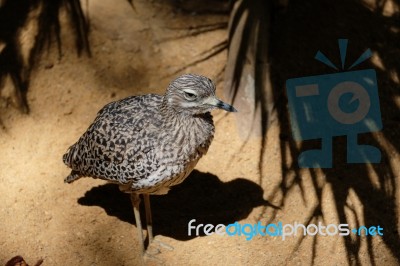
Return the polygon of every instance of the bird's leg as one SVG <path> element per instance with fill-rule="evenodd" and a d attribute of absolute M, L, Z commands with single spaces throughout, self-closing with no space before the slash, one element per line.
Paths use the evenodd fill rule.
<path fill-rule="evenodd" d="M 150 201 L 150 195 L 148 194 L 143 194 L 145 207 L 146 217 L 147 227 L 147 231 L 149 242 L 149 246 L 153 243 L 155 243 L 159 246 L 163 247 L 170 250 L 173 250 L 173 247 L 169 245 L 158 240 L 155 240 L 153 234 L 153 228 L 152 217 Z M 155 253 L 159 253 L 160 252 L 159 250 Z"/>
<path fill-rule="evenodd" d="M 151 259 L 153 259 L 158 262 L 163 263 L 163 261 L 153 255 L 148 253 L 149 252 L 145 252 L 144 240 L 143 235 L 140 214 L 140 195 L 135 193 L 131 193 L 131 199 L 134 211 L 135 218 L 138 232 L 139 236 L 140 246 L 142 265 L 145 265 L 144 258 L 146 256 Z M 151 212 L 150 207 L 149 196 L 150 195 L 146 194 L 144 196 L 146 215 L 147 228 L 149 237 L 149 246 L 153 239 L 152 228 Z M 156 252 L 159 253 L 159 251 Z"/>
<path fill-rule="evenodd" d="M 153 227 L 151 210 L 150 201 L 150 195 L 148 194 L 143 194 L 145 207 L 146 218 L 147 228 L 147 232 L 149 241 L 149 245 L 153 242 L 154 238 L 153 233 Z"/>
<path fill-rule="evenodd" d="M 131 200 L 133 207 L 135 219 L 139 237 L 140 245 L 140 249 L 142 258 L 143 260 L 144 252 L 145 252 L 144 245 L 142 229 L 140 214 L 140 209 L 139 211 L 140 203 L 140 195 L 136 193 L 131 193 Z"/>

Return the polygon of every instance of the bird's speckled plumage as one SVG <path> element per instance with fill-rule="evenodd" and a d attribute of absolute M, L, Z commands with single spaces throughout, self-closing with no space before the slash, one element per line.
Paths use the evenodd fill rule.
<path fill-rule="evenodd" d="M 120 184 L 122 189 L 127 192 L 155 194 L 166 194 L 170 186 L 181 183 L 193 169 L 200 158 L 207 152 L 214 135 L 214 127 L 210 111 L 217 107 L 231 111 L 235 111 L 233 107 L 225 104 L 215 98 L 215 85 L 207 78 L 199 75 L 187 74 L 176 79 L 168 87 L 165 95 L 150 94 L 141 96 L 134 96 L 110 103 L 101 109 L 93 123 L 77 142 L 71 146 L 63 158 L 64 163 L 72 169 L 71 174 L 64 181 L 70 183 L 84 176 L 99 178 Z"/>

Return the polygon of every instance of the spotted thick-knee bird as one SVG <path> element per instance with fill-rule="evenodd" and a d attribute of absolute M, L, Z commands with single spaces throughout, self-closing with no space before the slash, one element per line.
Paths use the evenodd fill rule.
<path fill-rule="evenodd" d="M 151 94 L 139 96 L 133 96 L 117 101 L 108 104 L 99 111 L 94 121 L 76 143 L 71 146 L 63 157 L 63 162 L 73 170 L 64 182 L 70 183 L 82 177 L 90 177 L 103 179 L 118 184 L 122 191 L 131 193 L 131 198 L 134 208 L 136 223 L 138 228 L 142 254 L 144 251 L 143 238 L 139 213 L 140 193 L 144 195 L 149 242 L 153 241 L 149 194 L 166 194 L 171 186 L 181 183 L 191 172 L 200 158 L 207 152 L 214 135 L 214 125 L 210 111 L 217 108 L 232 112 L 236 112 L 234 107 L 219 100 L 215 94 L 215 86 L 209 78 L 203 76 L 191 74 L 186 74 L 179 77 L 170 83 L 164 95 Z"/>

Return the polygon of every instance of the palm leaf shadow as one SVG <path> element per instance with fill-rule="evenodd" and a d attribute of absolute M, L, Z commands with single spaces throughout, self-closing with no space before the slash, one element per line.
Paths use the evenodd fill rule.
<path fill-rule="evenodd" d="M 239 131 L 250 127 L 245 121 L 251 121 L 259 126 L 262 138 L 261 154 L 265 154 L 265 134 L 268 128 L 268 122 L 273 114 L 270 110 L 276 110 L 281 134 L 282 181 L 272 191 L 272 195 L 268 200 L 281 199 L 282 206 L 292 190 L 297 187 L 301 190 L 303 201 L 307 202 L 305 195 L 311 193 L 304 190 L 302 178 L 296 161 L 300 153 L 308 149 L 321 147 L 319 141 L 305 141 L 299 147 L 290 136 L 291 131 L 286 98 L 284 94 L 285 82 L 290 78 L 332 73 L 332 70 L 313 60 L 316 51 L 321 50 L 337 65 L 339 58 L 336 39 L 343 38 L 350 39 L 348 63 L 354 60 L 369 47 L 381 58 L 384 68 L 377 69 L 380 94 L 381 108 L 384 130 L 379 134 L 363 134 L 359 136 L 359 143 L 377 146 L 383 153 L 382 163 L 371 166 L 363 165 L 350 165 L 346 163 L 346 137 L 334 137 L 334 169 L 309 170 L 315 193 L 316 203 L 308 203 L 309 207 L 303 221 L 306 224 L 324 220 L 322 209 L 323 191 L 327 184 L 331 186 L 339 222 L 351 224 L 348 213 L 352 211 L 356 218 L 356 226 L 365 225 L 381 225 L 386 232 L 382 238 L 384 244 L 397 260 L 400 260 L 400 236 L 397 226 L 399 219 L 399 211 L 396 205 L 396 196 L 398 177 L 391 156 L 392 151 L 398 153 L 400 148 L 398 124 L 400 112 L 394 99 L 399 96 L 398 87 L 399 64 L 400 54 L 395 44 L 399 39 L 399 14 L 382 15 L 383 6 L 388 1 L 376 1 L 377 9 L 373 10 L 359 1 L 303 1 L 291 0 L 285 10 L 262 1 L 244 1 L 238 1 L 231 15 L 226 93 L 237 108 L 250 104 L 252 109 L 239 123 Z M 378 264 L 379 260 L 374 251 L 372 237 L 344 237 L 348 264 L 359 264 L 366 259 L 360 257 L 362 241 L 366 242 L 369 264 Z M 358 213 L 348 204 L 351 197 L 357 198 L 358 202 L 352 204 L 364 210 Z M 313 263 L 319 241 L 315 238 L 311 252 Z M 257 43 L 264 43 L 268 39 L 268 45 L 261 49 L 267 51 L 259 53 Z M 293 256 L 303 243 L 304 238 L 300 238 L 291 256 Z M 269 211 L 267 206 L 265 212 L 273 215 L 268 218 L 272 221 L 279 210 Z M 254 30 L 262 28 L 261 23 L 268 23 L 269 30 Z M 254 81 L 253 86 L 249 86 L 247 80 L 250 76 Z M 264 157 L 259 158 L 261 171 Z M 370 64 L 361 68 L 377 68 Z M 290 157 L 295 163 L 286 165 Z M 262 63 L 269 63 L 269 67 L 261 67 Z M 273 97 L 272 103 L 268 101 L 268 95 Z M 270 79 L 272 90 L 265 78 Z M 264 10 L 263 16 L 259 15 L 260 10 Z M 257 107 L 261 107 L 257 117 Z M 372 182 L 375 175 L 378 180 Z M 400 1 L 395 1 L 398 7 Z"/>
<path fill-rule="evenodd" d="M 60 13 L 61 9 L 67 10 L 67 14 L 70 21 L 72 29 L 75 34 L 75 41 L 78 54 L 80 54 L 84 51 L 90 56 L 90 49 L 88 39 L 88 24 L 82 10 L 81 5 L 79 0 L 57 0 L 51 1 L 45 0 L 25 1 L 5 0 L 0 3 L 0 93 L 4 86 L 6 77 L 10 75 L 14 88 L 14 94 L 12 98 L 15 103 L 16 107 L 25 113 L 29 112 L 27 97 L 31 73 L 40 55 L 46 47 L 49 48 L 52 43 L 54 36 L 56 41 L 59 53 L 59 58 L 61 58 L 62 52 Z"/>

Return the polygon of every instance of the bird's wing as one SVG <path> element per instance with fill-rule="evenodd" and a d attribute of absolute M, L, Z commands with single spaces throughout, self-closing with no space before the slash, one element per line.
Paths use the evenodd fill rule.
<path fill-rule="evenodd" d="M 133 149 L 133 153 L 138 153 L 145 149 L 149 149 L 148 145 L 143 145 L 141 139 L 149 137 L 149 131 L 157 127 L 160 120 L 158 116 L 158 109 L 161 97 L 157 95 L 146 95 L 140 97 L 132 96 L 116 102 L 111 103 L 107 105 L 99 111 L 98 115 L 89 131 L 91 136 L 88 138 L 92 140 L 92 150 L 97 159 L 118 163 L 123 161 L 125 152 Z"/>
<path fill-rule="evenodd" d="M 120 163 L 123 161 L 125 153 L 127 147 L 132 141 L 136 134 L 143 129 L 138 128 L 134 128 L 128 127 L 121 123 L 116 122 L 108 119 L 97 119 L 92 126 L 86 133 L 85 136 L 88 147 L 88 156 L 96 159 L 102 161 L 113 163 Z"/>
<path fill-rule="evenodd" d="M 127 163 L 126 153 L 133 154 L 142 154 L 149 151 L 154 144 L 150 141 L 143 142 L 143 139 L 147 137 L 157 127 L 159 119 L 157 108 L 158 98 L 151 100 L 141 97 L 131 97 L 126 99 L 106 105 L 98 114 L 94 122 L 77 142 L 72 146 L 64 157 L 64 162 L 74 170 L 79 172 L 83 175 L 87 175 L 107 179 L 116 179 L 115 173 L 120 171 L 118 165 L 123 163 L 127 164 L 135 162 L 135 158 L 131 158 Z M 152 104 L 147 105 L 148 101 Z M 150 98 L 155 96 L 149 95 Z"/>

